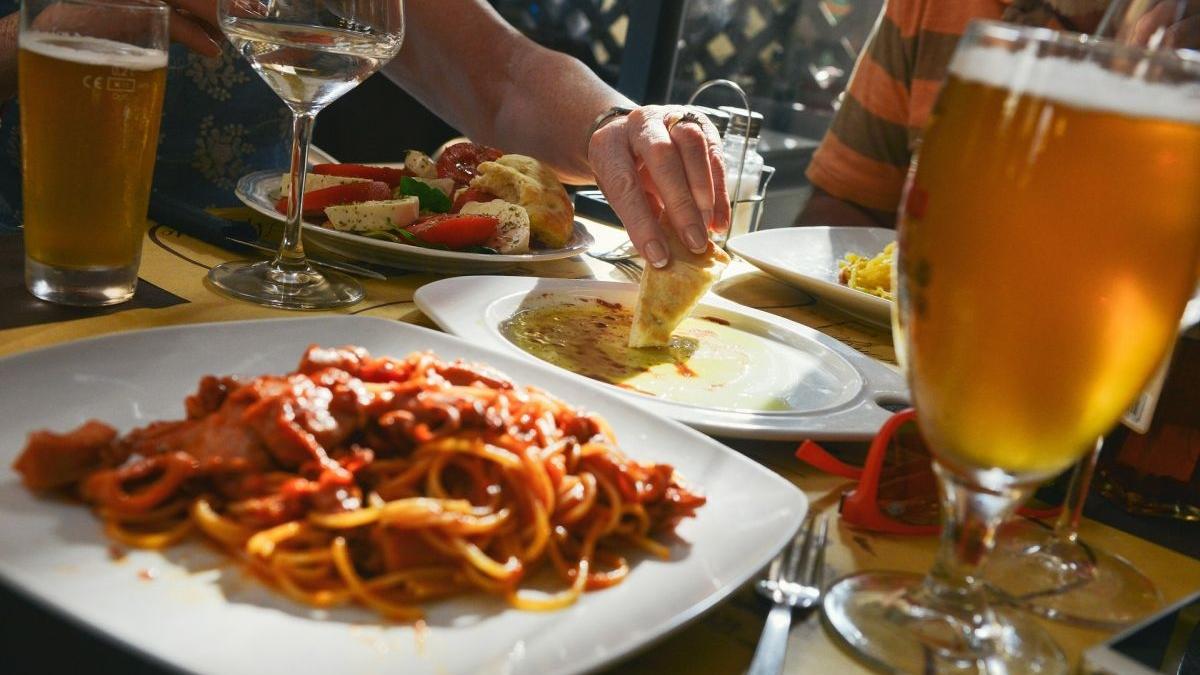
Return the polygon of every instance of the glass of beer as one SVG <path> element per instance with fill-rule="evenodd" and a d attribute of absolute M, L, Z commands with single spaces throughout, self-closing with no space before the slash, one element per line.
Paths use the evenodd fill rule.
<path fill-rule="evenodd" d="M 1156 584 L 1131 562 L 1079 537 L 1078 526 L 1100 454 L 1100 443 L 1077 464 L 1067 489 L 1064 509 L 1052 529 L 1021 518 L 1006 524 L 985 571 L 986 582 L 1009 603 L 1052 619 L 1091 628 L 1118 629 L 1150 615 L 1164 603 Z M 1122 419 L 1130 428 L 1131 417 L 1148 426 L 1152 414 L 1156 425 L 1125 437 L 1113 438 L 1104 453 L 1107 459 L 1119 462 L 1122 455 L 1131 456 L 1147 442 L 1164 447 L 1197 417 L 1189 412 L 1200 408 L 1189 404 L 1189 394 L 1195 389 L 1185 375 L 1191 353 L 1200 360 L 1200 342 L 1184 338 L 1178 342 L 1170 370 L 1160 370 Z M 1200 0 L 1111 0 L 1094 34 L 1122 43 L 1153 49 L 1200 49 Z M 1186 451 L 1171 453 L 1168 446 L 1160 457 L 1140 454 L 1164 472 L 1153 481 L 1157 489 L 1173 482 L 1168 473 L 1183 478 L 1175 483 L 1187 490 L 1187 467 L 1196 460 Z M 1108 494 L 1114 483 L 1112 474 L 1101 472 L 1101 490 Z M 1157 503 L 1146 491 L 1135 498 L 1141 506 Z M 1164 498 L 1164 512 L 1171 513 L 1182 502 Z M 1154 410 L 1160 393 L 1164 394 L 1157 413 L 1146 413 L 1144 409 Z M 1181 333 L 1195 321 L 1185 315 Z M 1192 302 L 1200 310 L 1200 301 Z M 1198 404 L 1200 397 L 1190 397 Z"/>
<path fill-rule="evenodd" d="M 1181 315 L 1196 283 L 1200 248 L 1200 62 L 1185 54 L 1156 51 L 1042 29 L 987 22 L 973 24 L 959 43 L 905 192 L 898 237 L 896 335 L 923 434 L 933 450 L 943 506 L 942 540 L 932 571 L 924 577 L 897 573 L 865 573 L 844 578 L 830 587 L 823 604 L 830 626 L 858 653 L 875 664 L 905 672 L 1067 673 L 1067 659 L 1036 620 L 990 604 L 980 574 L 998 527 L 1040 482 L 1068 468 L 1089 452 L 1146 383 L 1175 339 Z"/>
<path fill-rule="evenodd" d="M 167 66 L 169 6 L 152 0 L 26 0 L 21 4 L 18 61 L 18 80 L 21 123 L 26 286 L 43 300 L 72 305 L 99 306 L 130 300 L 135 290 L 158 137 Z"/>

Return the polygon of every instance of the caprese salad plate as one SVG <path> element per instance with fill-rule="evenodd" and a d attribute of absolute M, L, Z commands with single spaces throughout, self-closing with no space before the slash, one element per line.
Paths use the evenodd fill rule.
<path fill-rule="evenodd" d="M 436 162 L 420 151 L 408 151 L 402 163 L 383 165 L 345 164 L 318 164 L 310 168 L 304 190 L 303 212 L 305 236 L 324 248 L 357 260 L 406 269 L 446 274 L 497 272 L 518 265 L 569 258 L 584 253 L 594 241 L 583 225 L 575 220 L 571 201 L 551 170 L 533 159 L 465 142 L 448 148 Z M 276 171 L 258 171 L 240 178 L 235 193 L 250 209 L 277 219 L 285 219 L 290 195 L 290 178 Z"/>

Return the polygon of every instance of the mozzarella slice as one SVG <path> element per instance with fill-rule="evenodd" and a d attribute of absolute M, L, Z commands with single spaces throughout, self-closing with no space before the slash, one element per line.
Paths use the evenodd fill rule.
<path fill-rule="evenodd" d="M 447 178 L 423 178 L 418 176 L 413 179 L 439 190 L 449 197 L 454 190 L 454 183 L 453 179 Z"/>
<path fill-rule="evenodd" d="M 496 217 L 499 221 L 496 235 L 488 242 L 488 246 L 503 254 L 517 254 L 529 252 L 530 224 L 528 213 L 522 206 L 498 199 L 487 202 L 468 202 L 461 208 L 460 213 L 466 215 L 484 215 Z"/>
<path fill-rule="evenodd" d="M 416 221 L 419 215 L 419 202 L 417 197 L 405 197 L 400 199 L 380 201 L 372 201 L 327 207 L 324 211 L 332 228 L 341 231 L 357 233 L 384 231 L 402 228 Z"/>
<path fill-rule="evenodd" d="M 414 150 L 406 151 L 404 163 L 406 168 L 416 176 L 421 178 L 436 179 L 437 175 L 436 165 L 431 157 L 420 151 Z"/>
<path fill-rule="evenodd" d="M 306 194 L 315 190 L 322 189 L 338 185 L 360 182 L 368 182 L 368 179 L 352 177 L 335 176 L 309 173 L 306 177 L 304 192 Z M 280 185 L 280 194 L 284 197 L 290 196 L 291 182 L 290 174 L 282 174 Z"/>

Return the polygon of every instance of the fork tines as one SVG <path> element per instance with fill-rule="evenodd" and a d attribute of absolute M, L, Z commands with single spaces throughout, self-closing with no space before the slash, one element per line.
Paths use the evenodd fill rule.
<path fill-rule="evenodd" d="M 633 281 L 640 281 L 643 272 L 643 268 L 639 264 L 632 260 L 617 260 L 609 262 Z"/>
<path fill-rule="evenodd" d="M 807 518 L 791 542 L 769 565 L 767 578 L 776 602 L 787 602 L 788 591 L 793 591 L 800 587 L 805 587 L 818 594 L 823 589 L 825 550 L 828 533 L 828 522 L 824 515 Z"/>

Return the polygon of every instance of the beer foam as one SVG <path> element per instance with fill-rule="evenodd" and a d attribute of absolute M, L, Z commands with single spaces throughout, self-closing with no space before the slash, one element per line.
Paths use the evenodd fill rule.
<path fill-rule="evenodd" d="M 74 36 L 37 32 L 26 32 L 19 35 L 19 48 L 47 57 L 82 64 L 114 67 L 141 71 L 165 68 L 169 57 L 165 51 L 139 47 L 115 41 L 92 37 Z"/>
<path fill-rule="evenodd" d="M 1131 75 L 1108 70 L 1095 62 L 1061 57 L 1036 57 L 1036 44 L 1031 43 L 1026 51 L 1013 51 L 1004 47 L 984 46 L 969 47 L 956 53 L 949 67 L 949 72 L 962 79 L 1078 107 L 1136 117 L 1172 120 L 1191 123 L 1200 122 L 1200 84 L 1180 84 L 1148 82 L 1137 74 Z"/>

